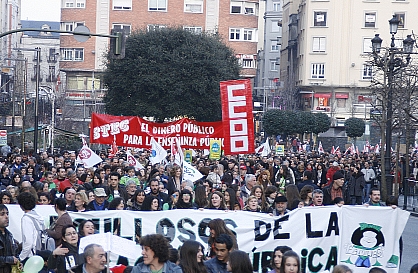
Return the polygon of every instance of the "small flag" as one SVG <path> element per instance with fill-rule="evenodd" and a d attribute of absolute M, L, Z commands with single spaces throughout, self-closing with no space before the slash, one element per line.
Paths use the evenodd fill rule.
<path fill-rule="evenodd" d="M 118 155 L 119 151 L 116 144 L 116 137 L 114 134 L 114 140 L 113 140 L 110 152 L 108 156 L 109 158 L 113 158 L 117 153 Z"/>
<path fill-rule="evenodd" d="M 324 149 L 323 149 L 321 141 L 320 140 L 318 147 L 318 153 L 320 154 L 324 153 Z"/>
<path fill-rule="evenodd" d="M 134 166 L 135 170 L 137 170 L 144 169 L 144 168 L 136 159 L 132 154 L 130 151 L 131 150 L 127 150 L 126 152 L 127 156 L 127 160 L 129 164 L 129 166 Z"/>
<path fill-rule="evenodd" d="M 153 165 L 157 163 L 159 163 L 163 160 L 164 160 L 167 155 L 167 151 L 153 138 L 151 140 L 151 155 L 149 159 Z"/>
<path fill-rule="evenodd" d="M 193 182 L 197 181 L 198 180 L 204 176 L 195 168 L 189 163 L 185 161 L 183 163 L 183 180 L 189 180 Z"/>
<path fill-rule="evenodd" d="M 171 147 L 171 151 L 173 158 L 173 163 L 178 165 L 181 166 L 184 160 L 184 156 L 179 142 L 177 138 L 172 138 Z"/>

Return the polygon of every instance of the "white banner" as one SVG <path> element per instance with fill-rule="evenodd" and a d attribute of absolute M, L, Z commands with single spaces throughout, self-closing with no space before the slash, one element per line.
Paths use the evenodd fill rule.
<path fill-rule="evenodd" d="M 267 214 L 240 211 L 194 210 L 175 210 L 156 212 L 111 211 L 96 211 L 70 214 L 76 224 L 85 219 L 92 219 L 100 233 L 109 232 L 114 232 L 114 226 L 120 222 L 120 236 L 132 240 L 146 234 L 160 233 L 169 239 L 174 247 L 178 247 L 186 240 L 192 239 L 199 241 L 206 247 L 209 234 L 208 222 L 212 219 L 219 218 L 224 219 L 229 227 L 236 233 L 239 249 L 249 253 L 256 271 L 269 266 L 271 258 L 271 252 L 277 245 L 288 245 L 300 255 L 303 272 L 321 272 L 327 270 L 332 271 L 333 266 L 337 264 L 344 264 L 352 268 L 355 273 L 369 272 L 369 267 L 380 266 L 390 273 L 398 272 L 399 264 L 399 240 L 408 219 L 409 213 L 400 209 L 392 209 L 391 207 L 337 206 L 326 206 L 324 207 L 308 207 L 295 210 L 283 218 L 272 217 Z M 18 241 L 21 241 L 20 226 L 20 220 L 23 213 L 18 205 L 8 205 L 10 212 L 10 224 L 9 229 Z M 36 211 L 44 217 L 47 225 L 56 214 L 52 206 L 37 206 Z M 141 252 L 138 248 L 138 258 Z"/>

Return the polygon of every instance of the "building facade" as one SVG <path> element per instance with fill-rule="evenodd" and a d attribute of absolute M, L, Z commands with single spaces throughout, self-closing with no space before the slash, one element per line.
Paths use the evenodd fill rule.
<path fill-rule="evenodd" d="M 226 44 L 234 49 L 236 55 L 243 67 L 242 76 L 252 78 L 256 76 L 257 46 L 259 34 L 259 0 L 235 1 L 207 0 L 151 0 L 143 1 L 121 0 L 100 0 L 96 1 L 84 0 L 61 0 L 61 29 L 71 31 L 81 25 L 86 26 L 92 33 L 109 34 L 112 29 L 121 29 L 128 33 L 137 30 L 145 30 L 152 31 L 160 28 L 171 27 L 181 27 L 193 32 L 207 32 L 220 34 Z M 104 61 L 103 57 L 109 45 L 109 38 L 93 37 L 83 43 L 77 41 L 70 35 L 61 35 L 61 57 L 60 61 L 61 69 L 65 71 L 67 80 L 66 91 L 68 104 L 72 104 L 72 110 L 63 114 L 74 121 L 83 121 L 85 125 L 90 119 L 91 111 L 103 111 L 102 99 L 105 91 L 99 75 L 104 69 Z M 88 133 L 85 126 L 83 132 Z"/>
<path fill-rule="evenodd" d="M 378 33 L 384 41 L 382 46 L 389 47 L 390 43 L 389 21 L 395 13 L 401 22 L 396 36 L 396 45 L 401 48 L 406 35 L 411 34 L 414 26 L 418 24 L 418 20 L 409 12 L 418 8 L 417 1 L 403 0 L 382 1 L 378 0 L 285 0 L 283 4 L 283 31 L 280 73 L 284 83 L 283 96 L 289 99 L 283 104 L 290 108 L 316 112 L 324 112 L 331 116 L 333 126 L 340 126 L 344 124 L 344 120 L 350 117 L 355 117 L 369 120 L 373 99 L 369 88 L 373 74 L 372 67 L 368 63 L 371 59 L 371 39 Z"/>

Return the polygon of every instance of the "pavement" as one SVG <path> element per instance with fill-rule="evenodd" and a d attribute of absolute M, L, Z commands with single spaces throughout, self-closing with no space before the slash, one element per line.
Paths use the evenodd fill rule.
<path fill-rule="evenodd" d="M 412 216 L 418 217 L 418 196 L 414 195 L 416 196 L 407 196 L 407 204 L 406 209 L 411 215 Z M 403 209 L 404 207 L 404 195 L 400 194 L 399 197 L 398 202 L 399 208 Z"/>

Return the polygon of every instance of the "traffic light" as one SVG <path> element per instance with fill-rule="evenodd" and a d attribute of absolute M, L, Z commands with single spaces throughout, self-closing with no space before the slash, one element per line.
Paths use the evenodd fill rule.
<path fill-rule="evenodd" d="M 119 58 L 117 59 L 124 58 L 125 52 L 125 43 L 126 37 L 125 33 L 121 30 L 116 30 L 112 29 L 111 34 L 117 37 L 111 39 L 110 48 L 111 46 L 111 54 L 112 52 L 114 58 Z"/>

